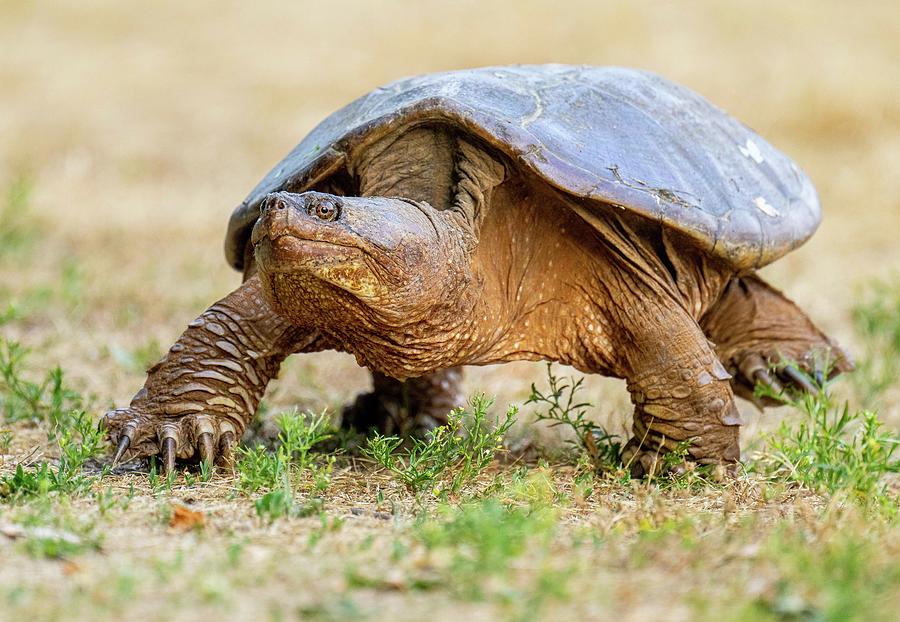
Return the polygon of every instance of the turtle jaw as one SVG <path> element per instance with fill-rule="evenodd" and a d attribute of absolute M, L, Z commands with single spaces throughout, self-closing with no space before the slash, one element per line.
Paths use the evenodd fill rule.
<path fill-rule="evenodd" d="M 329 286 L 340 288 L 354 297 L 366 299 L 377 296 L 381 288 L 378 280 L 368 266 L 364 253 L 360 249 L 318 240 L 311 240 L 287 234 L 283 234 L 275 238 L 265 235 L 255 243 L 255 256 L 261 277 L 267 285 L 264 289 L 272 298 L 271 302 L 279 301 L 278 307 L 289 310 L 292 306 L 293 292 L 297 291 L 293 285 L 302 280 L 305 290 Z"/>
<path fill-rule="evenodd" d="M 264 278 L 279 274 L 287 278 L 293 277 L 319 279 L 346 290 L 352 294 L 364 297 L 374 295 L 378 283 L 378 275 L 373 273 L 364 240 L 346 230 L 337 219 L 340 213 L 339 198 L 317 193 L 298 195 L 280 192 L 271 194 L 261 207 L 261 214 L 251 236 L 258 267 Z"/>
<path fill-rule="evenodd" d="M 362 253 L 358 248 L 349 247 L 319 240 L 312 240 L 288 234 L 283 234 L 277 237 L 263 236 L 255 242 L 255 257 L 260 270 L 269 273 L 288 273 L 302 271 L 317 273 L 327 269 L 354 263 L 361 257 Z"/>

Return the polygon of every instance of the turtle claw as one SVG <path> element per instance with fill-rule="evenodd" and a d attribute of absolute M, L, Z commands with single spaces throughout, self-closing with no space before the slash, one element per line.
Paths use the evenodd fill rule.
<path fill-rule="evenodd" d="M 757 384 L 761 384 L 777 394 L 779 394 L 783 391 L 783 387 L 779 381 L 775 379 L 764 369 L 758 369 L 752 373 Z"/>
<path fill-rule="evenodd" d="M 735 373 L 740 382 L 735 384 L 735 389 L 738 394 L 752 400 L 762 406 L 776 405 L 781 402 L 785 389 L 801 391 L 814 395 L 819 393 L 826 380 L 826 375 L 820 362 L 813 358 L 807 363 L 798 363 L 787 360 L 782 360 L 775 364 L 770 363 L 760 354 L 750 353 L 741 360 Z M 768 389 L 761 396 L 752 392 L 757 385 Z"/>
<path fill-rule="evenodd" d="M 814 372 L 814 377 L 816 384 L 820 387 L 824 386 L 825 380 L 825 376 L 823 370 L 817 366 Z"/>
<path fill-rule="evenodd" d="M 220 462 L 224 465 L 230 467 L 233 465 L 234 458 L 233 453 L 233 446 L 235 439 L 234 431 L 228 430 L 223 432 L 219 444 L 219 450 Z"/>
<path fill-rule="evenodd" d="M 820 384 L 816 386 L 807 374 L 801 371 L 792 365 L 787 365 L 780 369 L 780 374 L 801 389 L 810 394 L 814 395 L 818 393 Z"/>
<path fill-rule="evenodd" d="M 201 461 L 205 462 L 210 465 L 214 465 L 215 454 L 214 449 L 213 436 L 211 432 L 204 432 L 200 434 L 199 443 L 199 453 Z"/>
<path fill-rule="evenodd" d="M 167 436 L 163 438 L 160 449 L 160 453 L 163 466 L 163 470 L 164 474 L 169 474 L 175 471 L 176 450 L 177 444 L 174 436 Z"/>
<path fill-rule="evenodd" d="M 115 468 L 121 461 L 131 442 L 131 437 L 127 432 L 123 432 L 119 438 L 117 446 L 112 462 L 112 467 Z"/>

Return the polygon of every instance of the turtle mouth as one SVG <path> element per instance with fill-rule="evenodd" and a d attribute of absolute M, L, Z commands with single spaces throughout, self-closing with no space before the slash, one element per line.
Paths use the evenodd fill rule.
<path fill-rule="evenodd" d="M 277 235 L 264 234 L 255 241 L 254 250 L 257 263 L 261 270 L 268 272 L 291 272 L 306 271 L 315 273 L 349 263 L 360 258 L 362 251 L 357 248 L 319 239 L 313 239 L 292 233 L 282 233 Z"/>

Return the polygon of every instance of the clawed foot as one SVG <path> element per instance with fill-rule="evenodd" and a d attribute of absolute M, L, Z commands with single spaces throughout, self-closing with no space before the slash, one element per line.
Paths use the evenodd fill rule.
<path fill-rule="evenodd" d="M 150 414 L 138 408 L 130 407 L 116 409 L 107 413 L 101 420 L 101 426 L 105 427 L 111 442 L 116 445 L 113 461 L 113 467 L 126 458 L 130 460 L 159 454 L 165 473 L 174 472 L 176 459 L 204 461 L 211 465 L 231 465 L 233 460 L 233 447 L 241 432 L 231 419 L 211 415 L 193 414 L 170 418 Z"/>
<path fill-rule="evenodd" d="M 631 438 L 626 444 L 621 453 L 621 459 L 625 468 L 633 479 L 639 479 L 667 474 L 680 476 L 697 465 L 684 460 L 685 456 L 677 455 L 665 449 L 644 447 L 637 438 Z"/>
<path fill-rule="evenodd" d="M 633 479 L 640 479 L 644 477 L 650 477 L 661 474 L 667 467 L 664 450 L 656 449 L 651 450 L 642 446 L 639 439 L 631 438 L 626 444 L 621 453 L 621 459 L 625 468 Z"/>
<path fill-rule="evenodd" d="M 622 450 L 621 459 L 625 468 L 633 479 L 649 478 L 667 474 L 677 477 L 695 469 L 700 465 L 713 465 L 715 473 L 735 477 L 739 472 L 740 466 L 737 459 L 713 460 L 695 460 L 688 454 L 673 453 L 667 450 L 642 446 L 641 442 L 635 438 L 631 438 Z"/>
<path fill-rule="evenodd" d="M 353 428 L 362 432 L 373 430 L 380 434 L 402 436 L 416 436 L 421 437 L 438 426 L 446 424 L 449 411 L 435 412 L 420 411 L 414 405 L 412 409 L 400 399 L 394 399 L 381 393 L 371 392 L 359 395 L 353 403 L 346 406 L 342 413 L 342 426 L 349 428 Z"/>
<path fill-rule="evenodd" d="M 840 353 L 836 360 L 830 361 L 824 356 L 810 355 L 797 362 L 779 358 L 777 363 L 770 363 L 768 358 L 756 353 L 751 353 L 744 356 L 737 364 L 734 387 L 737 394 L 762 406 L 778 404 L 778 400 L 766 395 L 759 396 L 755 391 L 757 384 L 765 388 L 767 393 L 777 396 L 782 394 L 786 389 L 814 394 L 819 393 L 827 381 L 843 372 L 852 370 L 852 363 Z"/>
<path fill-rule="evenodd" d="M 435 428 L 447 423 L 448 414 L 454 409 L 465 404 L 465 395 L 461 389 L 462 373 L 459 368 L 450 368 L 422 377 L 399 381 L 377 373 L 373 374 L 373 391 L 358 396 L 353 404 L 346 406 L 343 412 L 343 425 L 362 431 L 374 430 L 384 435 L 413 436 L 423 436 Z"/>

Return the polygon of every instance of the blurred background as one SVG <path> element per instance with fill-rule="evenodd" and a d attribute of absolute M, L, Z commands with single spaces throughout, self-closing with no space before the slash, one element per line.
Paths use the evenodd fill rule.
<path fill-rule="evenodd" d="M 126 403 L 143 381 L 143 368 L 154 361 L 200 311 L 240 283 L 223 259 L 222 242 L 228 215 L 272 165 L 328 113 L 380 84 L 417 73 L 495 64 L 556 62 L 630 66 L 653 70 L 699 91 L 793 157 L 818 185 L 824 213 L 823 225 L 811 242 L 763 272 L 852 351 L 856 344 L 848 314 L 861 284 L 900 270 L 900 3 L 823 1 L 555 2 L 515 1 L 313 2 L 159 1 L 151 3 L 1 0 L 0 5 L 0 188 L 3 192 L 0 261 L 0 330 L 30 347 L 44 364 L 58 363 L 102 403 Z M 296 403 L 311 408 L 336 407 L 366 387 L 367 377 L 347 355 L 293 357 L 267 400 L 274 407 Z M 495 395 L 500 403 L 524 401 L 531 381 L 544 377 L 541 365 L 519 364 L 471 371 L 467 388 Z M 592 380 L 588 387 L 599 417 L 618 427 L 630 414 L 622 382 Z M 748 408 L 751 438 L 760 419 Z"/>

